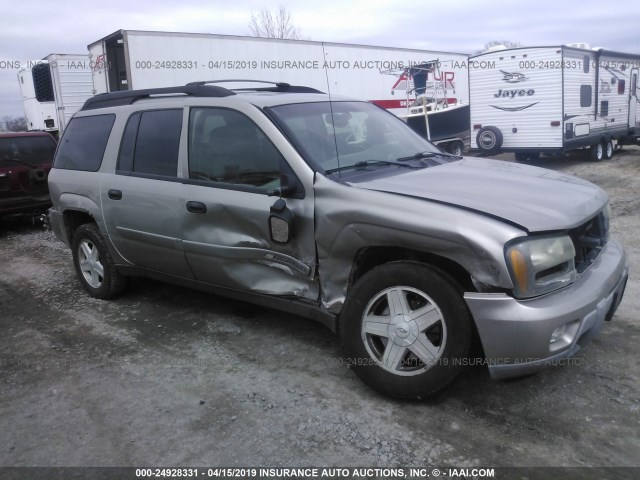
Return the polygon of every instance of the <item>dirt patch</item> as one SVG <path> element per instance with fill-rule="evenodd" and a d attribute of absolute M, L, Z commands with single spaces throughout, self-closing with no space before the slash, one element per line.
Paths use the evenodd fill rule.
<path fill-rule="evenodd" d="M 383 466 L 431 465 L 474 466 L 636 466 L 640 465 L 640 385 L 638 360 L 640 295 L 640 217 L 638 213 L 640 185 L 640 148 L 628 148 L 600 164 L 573 158 L 538 161 L 540 165 L 589 179 L 608 191 L 613 212 L 612 231 L 626 246 L 632 268 L 625 299 L 613 321 L 605 325 L 600 335 L 569 365 L 516 381 L 494 382 L 482 368 L 472 368 L 449 391 L 425 403 L 398 402 L 379 396 L 362 384 L 340 361 L 335 337 L 321 326 L 306 319 L 144 279 L 135 280 L 123 297 L 107 303 L 88 297 L 75 278 L 70 252 L 49 233 L 31 225 L 14 222 L 0 226 L 0 315 L 3 334 L 0 338 L 0 466 L 13 466 L 282 465 Z"/>

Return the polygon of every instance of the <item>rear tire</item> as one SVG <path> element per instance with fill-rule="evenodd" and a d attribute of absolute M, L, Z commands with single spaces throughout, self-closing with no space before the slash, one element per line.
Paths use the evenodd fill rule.
<path fill-rule="evenodd" d="M 608 160 L 612 158 L 614 151 L 613 141 L 610 139 L 604 143 L 604 158 Z"/>
<path fill-rule="evenodd" d="M 464 361 L 469 355 L 472 336 L 472 318 L 462 297 L 462 291 L 452 278 L 441 270 L 417 262 L 399 261 L 378 266 L 365 274 L 351 289 L 340 316 L 340 331 L 345 361 L 362 381 L 380 393 L 399 398 L 423 398 L 441 391 L 453 383 L 461 374 Z"/>
<path fill-rule="evenodd" d="M 127 278 L 118 272 L 98 227 L 95 223 L 86 223 L 77 228 L 73 236 L 72 248 L 73 260 L 77 275 L 84 289 L 93 297 L 103 299 L 113 298 L 119 294 L 126 288 Z"/>

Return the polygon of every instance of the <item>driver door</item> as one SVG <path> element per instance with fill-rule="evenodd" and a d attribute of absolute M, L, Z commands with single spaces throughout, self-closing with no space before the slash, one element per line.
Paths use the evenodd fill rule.
<path fill-rule="evenodd" d="M 282 155 L 263 131 L 246 114 L 226 108 L 206 107 L 192 107 L 189 112 L 188 127 L 188 164 L 183 187 L 182 215 L 183 246 L 187 260 L 197 280 L 234 289 L 274 295 L 300 297 L 314 301 L 318 299 L 319 287 L 314 280 L 316 263 L 314 229 L 313 191 L 305 191 Z M 285 198 L 286 209 L 293 214 L 292 237 L 286 244 L 274 241 L 270 232 L 270 217 L 273 206 L 280 197 L 267 195 L 279 188 L 282 174 L 288 175 L 298 186 L 298 190 Z"/>

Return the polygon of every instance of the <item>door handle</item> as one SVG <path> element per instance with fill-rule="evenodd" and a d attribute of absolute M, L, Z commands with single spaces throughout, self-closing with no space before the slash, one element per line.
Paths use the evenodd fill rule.
<path fill-rule="evenodd" d="M 193 201 L 188 201 L 186 204 L 186 208 L 189 212 L 198 214 L 202 214 L 207 212 L 207 208 L 205 204 L 201 202 Z"/>
<path fill-rule="evenodd" d="M 118 200 L 122 199 L 122 192 L 119 190 L 114 189 L 110 189 L 108 192 L 108 196 L 109 198 L 114 200 Z"/>

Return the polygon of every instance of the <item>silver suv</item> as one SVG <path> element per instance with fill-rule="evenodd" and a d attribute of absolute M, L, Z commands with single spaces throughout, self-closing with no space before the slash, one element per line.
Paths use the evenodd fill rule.
<path fill-rule="evenodd" d="M 53 205 L 49 220 L 58 238 L 71 247 L 77 276 L 89 295 L 107 300 L 124 290 L 128 276 L 144 275 L 279 309 L 318 320 L 340 335 L 345 361 L 362 380 L 381 393 L 404 398 L 425 397 L 451 384 L 468 363 L 473 338 L 479 337 L 483 352 L 481 359 L 494 378 L 524 375 L 575 354 L 613 315 L 621 300 L 629 271 L 622 245 L 609 237 L 609 208 L 606 193 L 591 183 L 553 171 L 506 162 L 458 157 L 443 153 L 389 113 L 369 103 L 328 96 L 315 90 L 281 83 L 236 91 L 203 82 L 182 87 L 120 92 L 95 96 L 73 117 L 62 138 L 49 179 Z"/>

